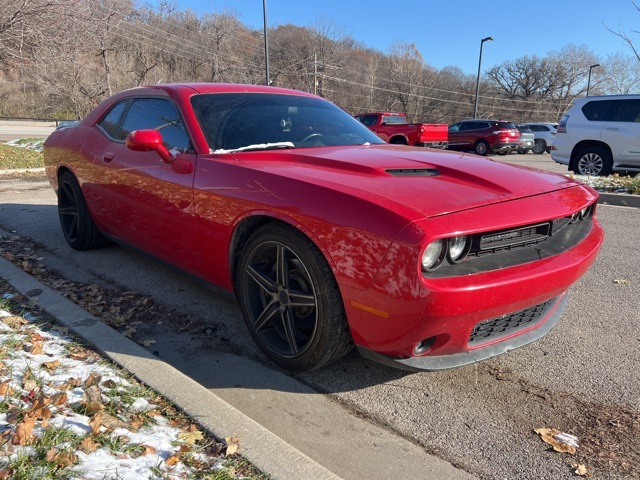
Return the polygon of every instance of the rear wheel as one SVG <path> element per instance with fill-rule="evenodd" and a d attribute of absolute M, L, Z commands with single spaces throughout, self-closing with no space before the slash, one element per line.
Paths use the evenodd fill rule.
<path fill-rule="evenodd" d="M 92 219 L 80 187 L 74 175 L 70 172 L 65 172 L 59 177 L 58 194 L 58 211 L 61 227 L 67 243 L 73 248 L 79 250 L 88 250 L 105 246 L 109 243 L 96 226 Z"/>
<path fill-rule="evenodd" d="M 599 146 L 585 147 L 577 153 L 573 172 L 579 175 L 600 176 L 606 176 L 611 174 L 612 170 L 612 161 L 611 154 L 604 148 Z"/>
<path fill-rule="evenodd" d="M 238 295 L 246 324 L 253 338 L 264 353 L 282 368 L 297 371 L 305 371 L 319 368 L 344 356 L 353 346 L 340 292 L 332 271 L 323 255 L 309 239 L 296 229 L 283 224 L 271 224 L 261 228 L 252 235 L 241 255 L 237 277 Z"/>
<path fill-rule="evenodd" d="M 478 155 L 486 156 L 489 150 L 489 144 L 484 140 L 478 140 L 474 146 L 474 152 Z"/>
<path fill-rule="evenodd" d="M 534 154 L 543 154 L 547 149 L 546 143 L 544 140 L 540 139 L 536 139 L 534 144 L 533 151 Z"/>

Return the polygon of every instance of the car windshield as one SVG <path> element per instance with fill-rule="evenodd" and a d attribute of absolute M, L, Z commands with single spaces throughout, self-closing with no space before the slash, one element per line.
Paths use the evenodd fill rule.
<path fill-rule="evenodd" d="M 268 150 L 283 148 L 303 148 L 310 147 L 356 145 L 368 143 L 384 143 L 380 138 L 351 116 L 330 102 L 317 98 L 294 95 L 255 93 L 217 93 L 194 95 L 191 99 L 192 106 L 212 153 L 226 153 L 240 151 Z"/>

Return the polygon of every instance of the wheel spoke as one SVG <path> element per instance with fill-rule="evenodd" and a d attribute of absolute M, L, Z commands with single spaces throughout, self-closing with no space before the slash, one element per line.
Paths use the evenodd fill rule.
<path fill-rule="evenodd" d="M 298 347 L 296 331 L 295 323 L 291 309 L 287 308 L 282 315 L 282 319 L 286 337 L 290 348 L 293 354 L 298 354 Z"/>
<path fill-rule="evenodd" d="M 273 300 L 267 304 L 267 305 L 256 319 L 254 323 L 255 331 L 259 332 L 264 329 L 271 324 L 274 316 L 280 312 L 278 301 Z"/>
<path fill-rule="evenodd" d="M 252 265 L 248 265 L 246 268 L 246 271 L 251 278 L 255 281 L 258 286 L 268 294 L 274 296 L 277 290 L 276 284 L 273 280 L 263 273 L 259 271 Z"/>
<path fill-rule="evenodd" d="M 286 289 L 288 289 L 289 280 L 288 276 L 288 268 L 286 254 L 284 246 L 279 243 L 276 247 L 276 283 L 283 286 Z"/>
<path fill-rule="evenodd" d="M 61 207 L 58 210 L 60 215 L 73 216 L 77 216 L 78 212 L 76 207 L 72 205 L 69 206 Z"/>
<path fill-rule="evenodd" d="M 288 304 L 293 307 L 317 307 L 315 294 L 310 294 L 302 292 L 288 291 L 290 303 Z"/>

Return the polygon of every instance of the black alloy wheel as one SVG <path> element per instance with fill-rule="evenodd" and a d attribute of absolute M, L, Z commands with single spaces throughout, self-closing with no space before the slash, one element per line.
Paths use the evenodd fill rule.
<path fill-rule="evenodd" d="M 76 179 L 72 173 L 67 171 L 60 175 L 58 185 L 58 211 L 61 227 L 67 243 L 73 248 L 79 250 L 87 250 L 102 247 L 109 243 L 93 222 L 80 187 Z"/>
<path fill-rule="evenodd" d="M 297 371 L 304 371 L 318 368 L 336 360 L 345 355 L 353 345 L 345 315 L 341 296 L 331 269 L 322 254 L 312 242 L 298 230 L 283 224 L 270 224 L 259 229 L 252 235 L 242 253 L 237 276 L 237 291 L 246 324 L 253 338 L 264 353 L 282 368 Z"/>

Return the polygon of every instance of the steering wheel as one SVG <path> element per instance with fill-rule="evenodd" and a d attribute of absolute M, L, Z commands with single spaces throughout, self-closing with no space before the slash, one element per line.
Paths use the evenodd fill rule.
<path fill-rule="evenodd" d="M 301 146 L 314 146 L 323 145 L 317 143 L 319 139 L 323 137 L 323 134 L 319 133 L 312 133 L 306 137 L 300 142 Z"/>

